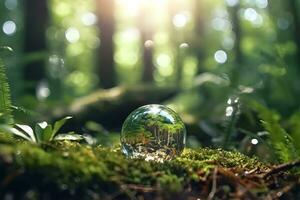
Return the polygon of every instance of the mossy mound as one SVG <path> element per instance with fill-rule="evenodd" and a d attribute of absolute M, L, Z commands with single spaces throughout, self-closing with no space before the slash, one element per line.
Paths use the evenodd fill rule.
<path fill-rule="evenodd" d="M 207 148 L 194 150 L 186 149 L 181 156 L 173 160 L 162 163 L 145 161 L 138 159 L 128 159 L 121 154 L 118 148 L 93 147 L 75 142 L 58 142 L 37 145 L 21 141 L 17 141 L 2 134 L 0 138 L 0 184 L 1 189 L 0 198 L 27 199 L 150 199 L 177 199 L 218 198 L 229 198 L 231 194 L 249 198 L 265 197 L 271 195 L 270 190 L 277 189 L 260 175 L 270 168 L 254 158 L 250 158 L 239 153 Z"/>

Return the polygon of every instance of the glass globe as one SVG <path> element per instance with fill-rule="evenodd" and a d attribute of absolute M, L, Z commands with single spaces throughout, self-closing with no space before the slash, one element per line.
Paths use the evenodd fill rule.
<path fill-rule="evenodd" d="M 181 154 L 185 146 L 186 134 L 186 130 L 183 122 L 180 118 L 179 115 L 169 108 L 165 106 L 153 104 L 143 106 L 135 110 L 128 116 L 123 125 L 121 135 L 121 145 L 122 151 L 126 156 L 135 158 L 140 157 L 145 158 L 145 160 L 153 160 L 160 161 L 172 159 L 176 156 Z"/>

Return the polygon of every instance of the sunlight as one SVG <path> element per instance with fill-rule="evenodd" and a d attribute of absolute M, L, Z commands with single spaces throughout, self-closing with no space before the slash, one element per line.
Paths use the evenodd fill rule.
<path fill-rule="evenodd" d="M 230 29 L 231 28 L 231 24 L 230 24 L 229 20 L 219 17 L 217 17 L 213 19 L 212 22 L 212 26 L 215 30 L 220 31 L 225 31 Z"/>
<path fill-rule="evenodd" d="M 88 12 L 86 13 L 81 16 L 81 20 L 84 25 L 89 26 L 96 24 L 97 20 L 97 16 L 93 13 L 92 12 Z"/>
<path fill-rule="evenodd" d="M 158 17 L 159 13 L 161 13 L 161 10 L 165 8 L 165 6 L 168 1 L 166 0 L 150 0 L 152 1 L 146 0 L 117 0 L 116 3 L 125 11 L 127 16 L 133 17 L 137 17 L 145 11 L 151 10 L 151 14 L 154 16 L 149 18 L 151 21 L 155 22 L 157 17 Z"/>
<path fill-rule="evenodd" d="M 118 3 L 127 11 L 130 16 L 136 16 L 138 15 L 141 2 L 141 0 L 118 0 L 117 3 Z"/>
<path fill-rule="evenodd" d="M 170 65 L 171 61 L 171 59 L 169 55 L 165 54 L 160 54 L 157 58 L 156 60 L 157 64 L 161 67 L 166 67 Z"/>
<path fill-rule="evenodd" d="M 179 46 L 180 49 L 185 49 L 189 48 L 189 44 L 187 43 L 181 43 Z"/>
<path fill-rule="evenodd" d="M 17 0 L 5 0 L 5 4 L 4 2 L 5 7 L 9 10 L 13 10 L 17 8 L 18 2 Z"/>
<path fill-rule="evenodd" d="M 121 36 L 122 40 L 127 41 L 133 41 L 138 40 L 136 39 L 140 37 L 140 33 L 138 29 L 134 27 L 130 27 L 132 28 L 129 28 L 121 33 L 120 38 Z"/>
<path fill-rule="evenodd" d="M 5 34 L 8 35 L 13 35 L 16 31 L 16 25 L 14 21 L 7 21 L 5 22 L 4 23 L 2 29 Z"/>
<path fill-rule="evenodd" d="M 259 27 L 263 24 L 263 20 L 262 16 L 258 13 L 257 12 L 255 9 L 251 8 L 247 8 L 246 10 L 245 8 L 244 14 L 244 18 L 252 23 L 254 26 Z"/>
<path fill-rule="evenodd" d="M 225 49 L 230 50 L 234 47 L 234 44 L 235 42 L 233 38 L 229 36 L 226 36 L 222 41 L 222 45 Z"/>
<path fill-rule="evenodd" d="M 268 0 L 256 0 L 256 2 L 255 2 L 257 6 L 257 7 L 262 9 L 267 8 L 268 4 Z"/>
<path fill-rule="evenodd" d="M 180 14 L 176 14 L 173 18 L 173 22 L 174 26 L 178 27 L 176 28 L 181 28 L 185 27 L 185 26 L 187 23 L 188 19 L 186 15 L 182 13 L 178 13 Z"/>
<path fill-rule="evenodd" d="M 36 95 L 39 101 L 40 99 L 41 101 L 47 98 L 47 96 L 48 98 L 50 94 L 50 90 L 47 82 L 45 81 L 41 81 L 37 86 L 36 91 Z"/>
<path fill-rule="evenodd" d="M 227 5 L 231 7 L 236 6 L 239 2 L 239 0 L 226 0 Z"/>
<path fill-rule="evenodd" d="M 217 52 L 216 50 L 214 57 L 216 62 L 222 64 L 226 62 L 227 60 L 227 56 L 226 52 L 222 50 L 218 50 Z"/>
<path fill-rule="evenodd" d="M 58 4 L 54 6 L 54 12 L 59 16 L 63 16 L 61 17 L 69 15 L 71 13 L 71 9 L 68 5 L 68 4 L 63 2 L 59 2 Z"/>
<path fill-rule="evenodd" d="M 152 48 L 154 44 L 155 43 L 151 40 L 146 40 L 144 44 L 145 47 L 148 48 Z"/>
<path fill-rule="evenodd" d="M 77 42 L 80 38 L 80 34 L 77 28 L 71 27 L 70 28 L 69 27 L 65 33 L 65 36 L 68 41 L 68 42 L 73 43 Z"/>

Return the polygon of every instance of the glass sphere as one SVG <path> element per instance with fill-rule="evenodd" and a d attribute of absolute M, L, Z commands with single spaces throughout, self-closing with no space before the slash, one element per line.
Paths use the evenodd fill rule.
<path fill-rule="evenodd" d="M 186 136 L 186 130 L 183 122 L 177 113 L 165 106 L 161 105 L 152 104 L 143 106 L 135 110 L 128 116 L 123 125 L 121 135 L 121 145 L 122 151 L 126 156 L 135 158 L 140 157 L 145 158 L 145 160 L 151 160 L 160 161 L 172 159 L 176 156 L 181 154 L 185 146 Z"/>

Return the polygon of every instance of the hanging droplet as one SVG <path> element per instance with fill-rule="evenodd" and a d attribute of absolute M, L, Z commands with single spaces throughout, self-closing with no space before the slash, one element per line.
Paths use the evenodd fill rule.
<path fill-rule="evenodd" d="M 121 135 L 121 140 L 122 150 L 125 155 L 132 158 L 142 157 L 146 160 L 154 160 L 160 162 L 171 159 L 181 154 L 185 146 L 186 134 L 186 130 L 183 122 L 180 118 L 178 114 L 166 106 L 153 104 L 140 107 L 134 111 L 128 116 L 123 125 Z"/>

